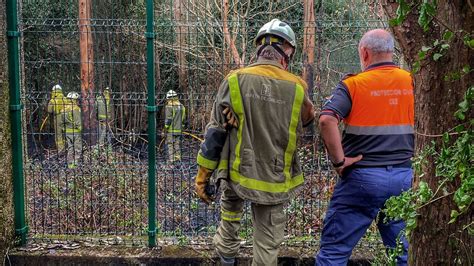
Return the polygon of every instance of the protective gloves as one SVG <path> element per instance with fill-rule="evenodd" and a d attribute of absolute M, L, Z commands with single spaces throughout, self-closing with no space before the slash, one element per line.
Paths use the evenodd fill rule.
<path fill-rule="evenodd" d="M 235 116 L 230 107 L 226 107 L 223 111 L 222 113 L 223 113 L 226 119 L 226 122 L 223 124 L 224 128 L 229 129 L 228 127 L 231 127 L 238 128 L 239 124 L 238 123 L 238 118 Z"/>
<path fill-rule="evenodd" d="M 212 174 L 212 170 L 210 170 L 204 167 L 200 166 L 198 168 L 198 172 L 195 178 L 195 189 L 196 193 L 202 201 L 203 200 L 206 204 L 210 204 L 213 200 L 214 202 L 214 195 L 210 195 L 212 194 L 209 189 L 209 180 Z"/>

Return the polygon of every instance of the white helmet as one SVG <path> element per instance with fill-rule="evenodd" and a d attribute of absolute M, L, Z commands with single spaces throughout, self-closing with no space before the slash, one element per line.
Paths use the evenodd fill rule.
<path fill-rule="evenodd" d="M 69 92 L 66 97 L 66 98 L 71 99 L 75 99 L 73 100 L 79 99 L 79 94 L 76 92 Z"/>
<path fill-rule="evenodd" d="M 169 90 L 166 95 L 166 98 L 169 99 L 177 96 L 177 93 L 173 90 Z"/>
<path fill-rule="evenodd" d="M 62 91 L 62 87 L 58 84 L 57 84 L 53 86 L 52 91 L 57 91 L 55 90 Z"/>
<path fill-rule="evenodd" d="M 296 48 L 296 39 L 295 34 L 291 27 L 286 23 L 281 21 L 278 19 L 274 19 L 262 26 L 259 30 L 255 39 L 255 43 L 257 46 L 261 44 L 261 40 L 263 36 L 269 35 L 273 35 L 281 38 L 288 42 L 295 50 Z"/>

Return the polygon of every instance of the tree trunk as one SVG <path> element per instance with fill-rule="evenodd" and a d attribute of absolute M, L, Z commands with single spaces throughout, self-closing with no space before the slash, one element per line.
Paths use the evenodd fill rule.
<path fill-rule="evenodd" d="M 0 169 L 3 169 L 0 172 L 0 204 L 1 208 L 0 215 L 0 263 L 2 263 L 8 248 L 13 242 L 13 234 L 14 230 L 13 225 L 13 208 L 12 175 L 11 168 L 12 164 L 11 157 L 11 146 L 9 113 L 9 91 L 7 65 L 7 48 L 6 27 L 6 15 L 5 11 L 6 5 L 6 0 L 0 0 L 0 62 L 3 62 L 0 65 Z"/>
<path fill-rule="evenodd" d="M 303 4 L 304 4 L 304 19 L 303 52 L 303 78 L 306 82 L 308 86 L 308 91 L 312 99 L 313 92 L 314 82 L 314 66 L 315 56 L 314 52 L 315 48 L 315 30 L 316 22 L 315 24 L 314 4 L 314 0 L 305 0 Z"/>
<path fill-rule="evenodd" d="M 454 114 L 468 87 L 474 85 L 474 76 L 472 72 L 455 81 L 445 81 L 444 77 L 454 71 L 460 71 L 465 65 L 470 65 L 471 70 L 474 66 L 474 51 L 465 46 L 462 39 L 462 35 L 458 32 L 447 51 L 437 62 L 432 59 L 432 55 L 422 62 L 420 71 L 414 75 L 415 87 L 415 107 L 416 151 L 420 151 L 434 140 L 439 142 L 440 138 L 434 138 L 426 135 L 438 135 L 449 130 L 460 122 L 455 119 Z M 473 255 L 474 239 L 464 227 L 472 222 L 473 214 L 472 205 L 466 214 L 459 217 L 455 223 L 449 224 L 451 210 L 456 209 L 452 194 L 434 202 L 420 209 L 416 228 L 412 234 L 410 241 L 410 265 L 449 265 L 454 264 L 473 265 Z M 463 30 L 472 35 L 474 28 L 474 11 L 467 1 L 438 1 L 435 24 L 425 33 L 418 23 L 418 12 L 413 11 L 409 13 L 404 23 L 400 26 L 391 28 L 407 62 L 412 67 L 422 46 L 432 46 L 436 39 L 441 39 L 446 29 L 453 31 Z M 438 186 L 440 178 L 435 175 L 435 163 L 432 157 L 427 162 L 427 166 L 422 177 L 415 177 L 415 186 L 421 181 L 426 181 L 434 192 Z M 384 9 L 389 18 L 394 18 L 399 4 L 384 2 Z M 459 180 L 447 184 L 447 192 L 454 192 L 459 185 Z"/>
<path fill-rule="evenodd" d="M 91 9 L 92 5 L 91 0 L 79 0 L 79 24 L 80 46 L 80 50 L 81 74 L 80 76 L 81 82 L 83 125 L 87 131 L 94 127 L 95 122 L 94 109 L 94 68 L 93 61 L 94 57 L 93 52 L 93 44 L 90 19 L 91 19 Z"/>
<path fill-rule="evenodd" d="M 179 87 L 183 93 L 187 86 L 187 72 L 186 74 L 187 65 L 186 54 L 184 50 L 187 49 L 186 40 L 187 29 L 186 28 L 186 20 L 183 16 L 184 3 L 182 1 L 184 0 L 174 0 L 174 17 L 176 25 L 176 54 L 178 66 Z"/>
<path fill-rule="evenodd" d="M 223 26 L 223 32 L 225 40 L 227 44 L 231 51 L 232 57 L 234 62 L 239 68 L 243 67 L 243 62 L 241 61 L 239 53 L 235 44 L 235 40 L 231 35 L 228 23 L 229 7 L 229 1 L 227 0 L 223 0 L 222 16 Z"/>

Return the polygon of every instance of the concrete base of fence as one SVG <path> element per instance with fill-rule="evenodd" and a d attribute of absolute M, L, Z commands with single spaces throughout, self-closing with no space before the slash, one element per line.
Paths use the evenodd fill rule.
<path fill-rule="evenodd" d="M 11 251 L 5 261 L 5 265 L 100 265 L 219 265 L 219 260 L 214 251 L 208 247 L 168 246 L 151 249 L 143 247 L 110 247 L 99 246 L 97 247 L 81 247 L 74 250 L 52 249 L 39 250 L 17 249 Z M 282 247 L 280 251 L 279 265 L 314 265 L 314 248 L 296 248 Z M 348 265 L 370 265 L 369 261 L 372 260 L 367 255 L 355 250 Z M 242 248 L 236 265 L 251 265 L 252 257 L 251 258 L 252 248 Z"/>

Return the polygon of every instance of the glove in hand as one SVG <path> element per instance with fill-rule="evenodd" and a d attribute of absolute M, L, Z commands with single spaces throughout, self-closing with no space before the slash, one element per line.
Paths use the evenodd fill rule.
<path fill-rule="evenodd" d="M 195 178 L 195 191 L 199 198 L 207 204 L 210 204 L 214 199 L 213 195 L 208 194 L 209 190 L 205 188 L 207 188 L 209 184 L 209 180 L 211 176 L 212 172 L 212 171 L 204 167 L 200 166 L 199 165 L 197 175 Z"/>
<path fill-rule="evenodd" d="M 230 107 L 226 107 L 222 112 L 226 118 L 226 123 L 225 121 L 224 126 L 227 130 L 229 126 L 230 127 L 238 128 L 239 125 L 237 116 L 233 113 L 231 108 Z"/>

